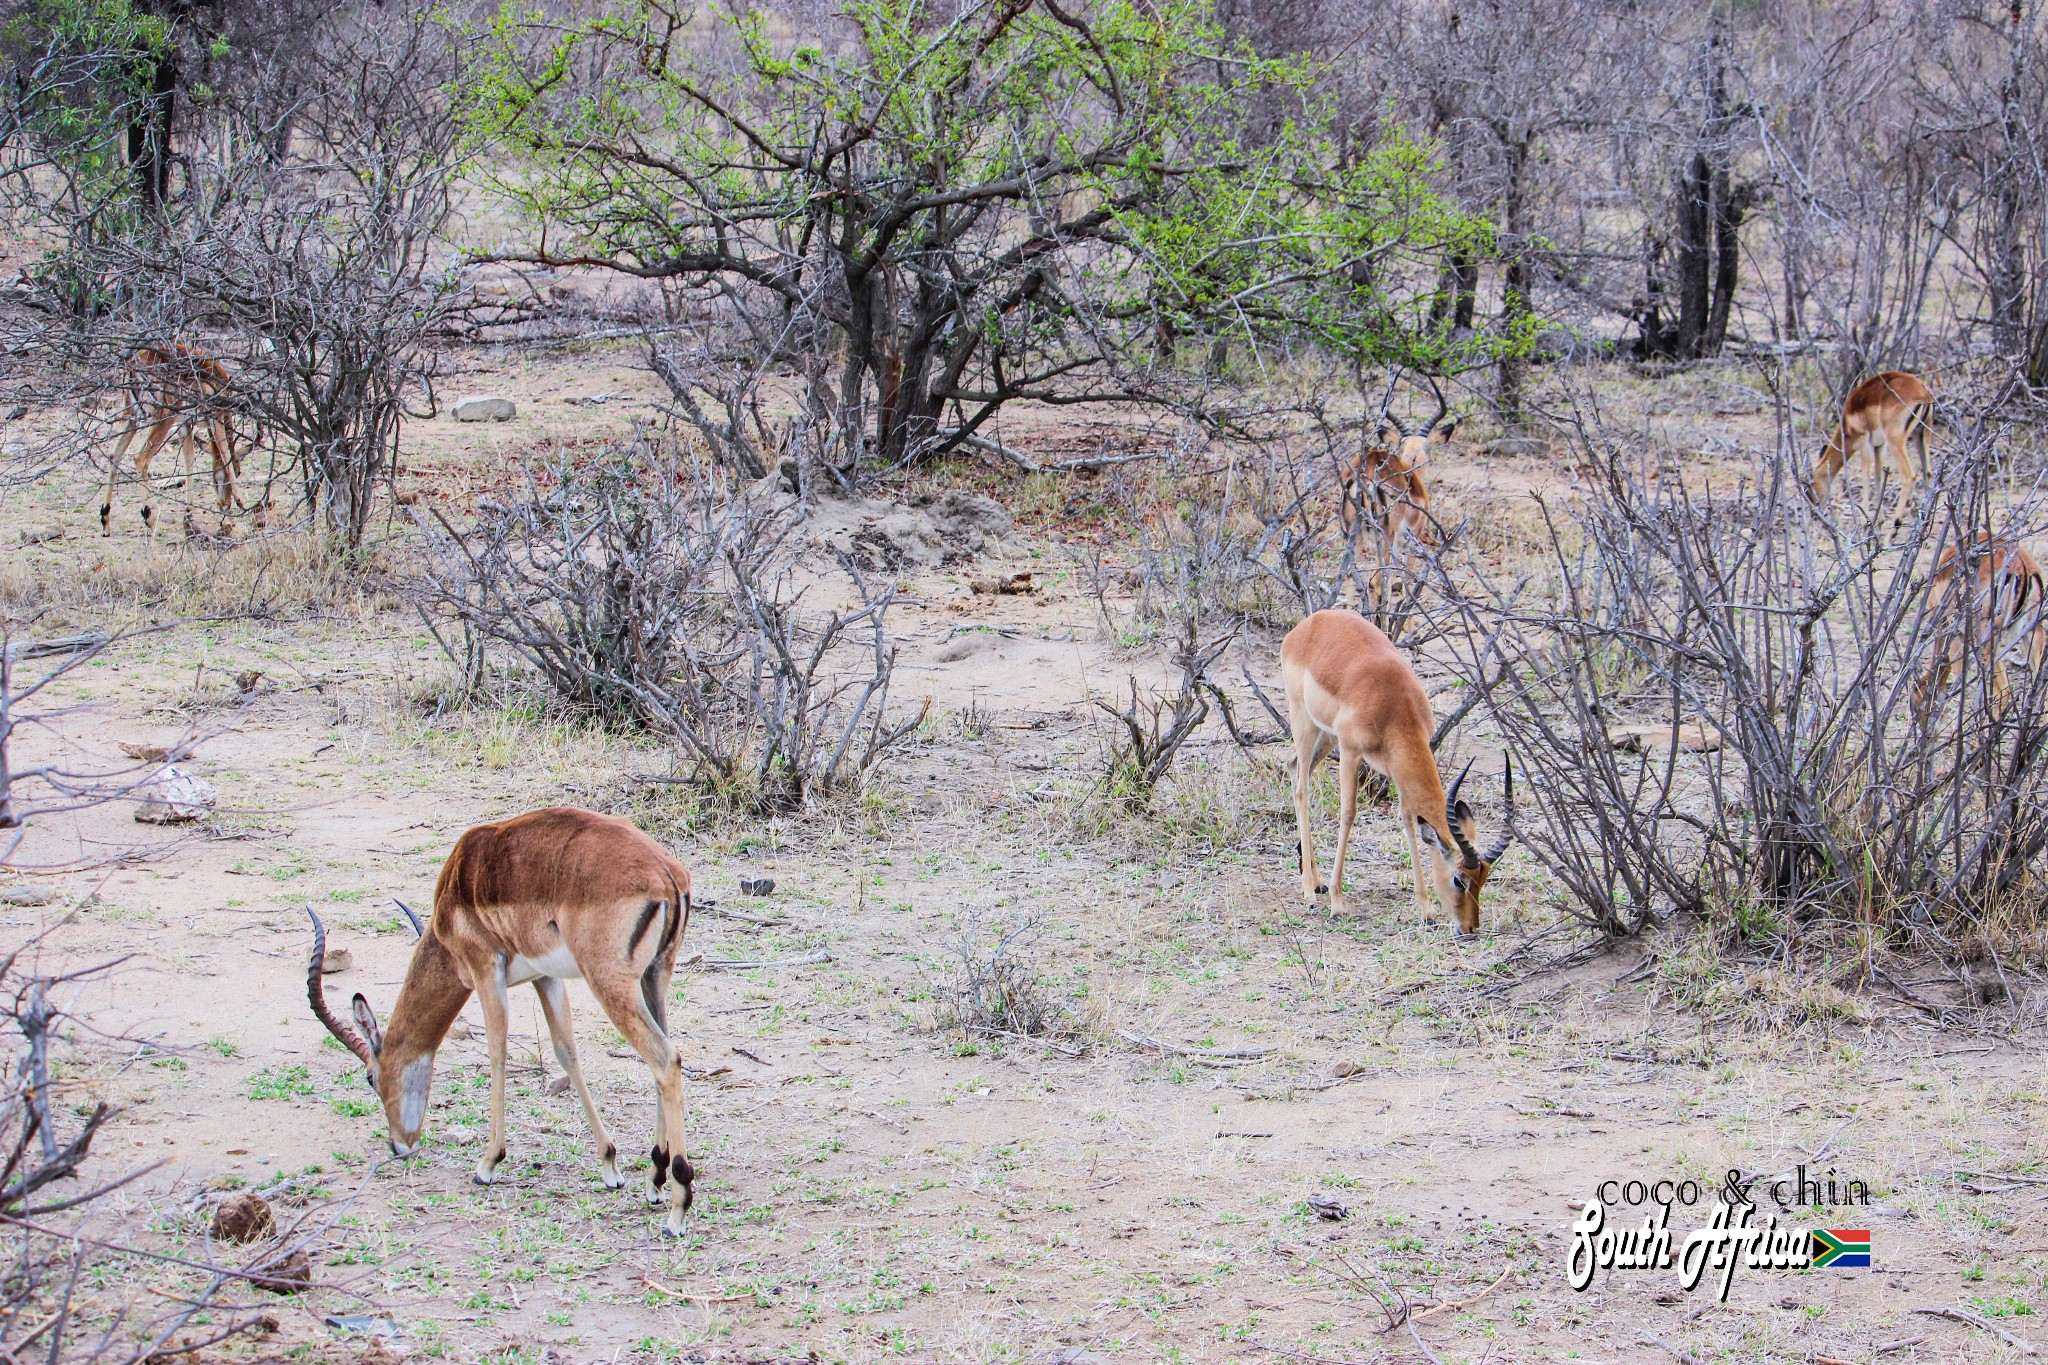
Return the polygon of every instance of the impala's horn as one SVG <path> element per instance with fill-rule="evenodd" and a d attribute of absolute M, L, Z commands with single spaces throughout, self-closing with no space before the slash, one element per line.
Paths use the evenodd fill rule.
<path fill-rule="evenodd" d="M 1388 385 L 1379 405 L 1378 425 L 1373 429 L 1375 437 L 1379 431 L 1390 425 L 1403 435 L 1407 434 L 1398 417 L 1392 413 L 1392 403 L 1398 383 L 1398 372 L 1390 370 Z"/>
<path fill-rule="evenodd" d="M 422 938 L 424 933 L 422 921 L 409 905 L 402 900 L 394 898 L 394 902 L 404 914 L 410 923 L 417 938 Z"/>
<path fill-rule="evenodd" d="M 1446 822 L 1460 851 L 1462 864 L 1468 868 L 1477 866 L 1480 861 L 1479 855 L 1467 838 L 1457 814 L 1459 792 L 1463 782 L 1473 766 L 1473 760 L 1468 760 L 1446 794 Z"/>
<path fill-rule="evenodd" d="M 1446 794 L 1446 802 L 1447 810 L 1455 805 L 1463 783 L 1473 764 L 1473 760 L 1469 760 L 1454 780 Z"/>
<path fill-rule="evenodd" d="M 1512 761 L 1510 756 L 1505 759 L 1504 782 L 1505 809 L 1502 815 L 1503 826 L 1501 835 L 1485 856 L 1484 861 L 1490 865 L 1503 855 L 1513 840 L 1512 822 L 1514 809 L 1514 793 L 1512 777 Z"/>
<path fill-rule="evenodd" d="M 305 908 L 313 927 L 313 943 L 308 966 L 308 998 L 313 1012 L 334 1037 L 368 1065 L 374 1065 L 374 1058 L 369 1046 L 356 1030 L 338 1018 L 328 1005 L 324 992 L 323 975 L 327 931 L 317 914 L 308 904 Z"/>
<path fill-rule="evenodd" d="M 1424 435 L 1434 434 L 1449 414 L 1449 406 L 1441 391 L 1436 379 L 1433 375 L 1425 375 L 1437 403 L 1437 412 L 1430 422 L 1421 428 Z"/>

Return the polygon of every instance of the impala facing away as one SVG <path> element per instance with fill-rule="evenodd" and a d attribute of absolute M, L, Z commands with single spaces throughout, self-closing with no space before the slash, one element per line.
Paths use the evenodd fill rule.
<path fill-rule="evenodd" d="M 208 452 L 223 525 L 235 504 L 235 486 L 243 464 L 232 423 L 222 405 L 231 383 L 220 361 L 204 357 L 183 343 L 164 348 L 144 347 L 130 360 L 121 415 L 126 424 L 110 463 L 109 481 L 100 512 L 103 534 L 110 534 L 114 490 L 130 445 L 146 425 L 149 432 L 135 458 L 136 475 L 143 494 L 142 520 L 154 529 L 149 470 L 154 459 L 174 433 L 181 435 L 185 469 L 189 475 L 194 463 L 195 428 Z"/>
<path fill-rule="evenodd" d="M 1437 389 L 1438 411 L 1428 424 L 1412 430 L 1389 410 L 1383 413 L 1375 445 L 1366 450 L 1340 474 L 1340 521 L 1347 540 L 1355 534 L 1360 512 L 1369 511 L 1378 538 L 1375 600 L 1383 600 L 1388 592 L 1387 576 L 1398 552 L 1405 575 L 1412 576 L 1419 552 L 1437 545 L 1427 489 L 1420 470 L 1431 448 L 1447 441 L 1457 427 L 1457 418 L 1445 419 L 1449 407 Z"/>
<path fill-rule="evenodd" d="M 1898 475 L 1899 492 L 1894 514 L 1894 527 L 1902 525 L 1919 469 L 1925 465 L 1932 413 L 1933 393 L 1923 381 L 1909 372 L 1887 371 L 1860 382 L 1848 395 L 1839 421 L 1825 447 L 1813 474 L 1812 490 L 1816 501 L 1826 501 L 1835 481 L 1852 458 L 1867 458 L 1874 479 L 1881 469 L 1873 438 L 1881 442 Z M 1908 450 L 1909 443 L 1917 448 L 1917 461 Z"/>
<path fill-rule="evenodd" d="M 438 879 L 431 922 L 421 935 L 387 1026 L 381 1029 L 365 997 L 353 997 L 354 1029 L 331 1012 L 321 983 L 326 934 L 316 914 L 307 982 L 313 1012 L 338 1040 L 362 1058 L 385 1110 L 393 1153 L 407 1156 L 419 1146 L 437 1049 L 473 990 L 485 1016 L 492 1075 L 490 1138 L 472 1179 L 488 1185 L 506 1154 L 504 1108 L 510 987 L 533 982 L 558 1058 L 584 1109 L 599 1154 L 602 1180 L 609 1189 L 623 1186 L 612 1144 L 577 1062 L 565 980 L 582 977 L 614 1025 L 652 1071 L 659 1100 L 647 1201 L 657 1205 L 672 1174 L 666 1232 L 681 1237 L 695 1175 L 684 1151 L 684 1096 L 679 1058 L 666 1033 L 665 1001 L 678 946 L 690 915 L 689 872 L 657 843 L 622 819 L 559 806 L 472 828 L 460 836 Z"/>
<path fill-rule="evenodd" d="M 1935 620 L 1935 661 L 1917 682 L 1914 694 L 1915 711 L 1924 717 L 1929 704 L 1963 662 L 1966 613 L 1974 618 L 1967 629 L 1976 636 L 1993 684 L 1993 702 L 2002 712 L 2011 695 L 2005 660 L 2023 651 L 2033 669 L 2039 670 L 2048 654 L 2048 623 L 2043 622 L 2044 598 L 2048 593 L 2040 564 L 2022 544 L 1980 530 L 1975 538 L 1976 592 L 1968 604 L 1956 590 L 1958 546 L 1950 544 L 1938 558 L 1928 592 L 1929 612 Z"/>
<path fill-rule="evenodd" d="M 1417 834 L 1430 850 L 1437 896 L 1464 935 L 1476 932 L 1480 922 L 1479 894 L 1494 864 L 1513 837 L 1507 832 L 1483 855 L 1474 848 L 1474 812 L 1457 794 L 1467 773 L 1462 772 L 1445 793 L 1430 744 L 1435 721 L 1426 695 L 1410 664 L 1384 633 L 1353 611 L 1323 610 L 1306 617 L 1283 641 L 1280 657 L 1297 757 L 1294 787 L 1303 896 L 1311 905 L 1325 889 L 1316 878 L 1316 857 L 1309 829 L 1308 791 L 1315 763 L 1334 745 L 1338 751 L 1339 829 L 1335 863 L 1328 888 L 1332 914 L 1343 909 L 1343 871 L 1356 808 L 1360 761 L 1393 781 L 1414 864 L 1417 902 L 1425 916 L 1429 910 Z M 1512 814 L 1512 768 L 1508 768 L 1505 792 Z"/>

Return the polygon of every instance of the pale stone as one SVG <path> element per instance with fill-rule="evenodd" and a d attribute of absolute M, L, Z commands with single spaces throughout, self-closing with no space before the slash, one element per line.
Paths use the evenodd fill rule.
<path fill-rule="evenodd" d="M 217 794 L 210 784 L 175 767 L 166 767 L 144 789 L 144 795 L 135 811 L 134 820 L 145 823 L 166 824 L 197 820 L 212 812 L 217 802 Z"/>
<path fill-rule="evenodd" d="M 510 421 L 516 414 L 516 406 L 511 398 L 499 395 L 475 395 L 461 398 L 455 401 L 450 410 L 453 418 L 459 422 Z"/>

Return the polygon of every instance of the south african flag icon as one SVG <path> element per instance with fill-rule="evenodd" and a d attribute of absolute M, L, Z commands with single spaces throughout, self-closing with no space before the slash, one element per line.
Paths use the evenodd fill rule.
<path fill-rule="evenodd" d="M 1871 1264 L 1871 1237 L 1868 1229 L 1811 1229 L 1810 1234 L 1810 1263 L 1813 1268 L 1869 1268 Z"/>

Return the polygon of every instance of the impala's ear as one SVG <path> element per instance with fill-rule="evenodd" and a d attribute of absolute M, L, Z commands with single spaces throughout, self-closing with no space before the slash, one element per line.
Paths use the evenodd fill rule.
<path fill-rule="evenodd" d="M 1473 838 L 1476 831 L 1475 813 L 1470 805 L 1461 798 L 1456 803 L 1450 814 L 1452 820 L 1468 842 Z"/>
<path fill-rule="evenodd" d="M 1442 839 L 1435 827 L 1425 816 L 1417 815 L 1418 833 L 1422 842 L 1427 846 L 1448 857 L 1451 851 L 1444 846 Z"/>
<path fill-rule="evenodd" d="M 1378 429 L 1376 436 L 1377 443 L 1381 445 L 1389 445 L 1398 433 L 1398 428 L 1390 422 L 1383 422 Z"/>
<path fill-rule="evenodd" d="M 1436 436 L 1440 439 L 1447 440 L 1451 438 L 1457 427 L 1460 420 L 1454 417 L 1443 422 L 1436 430 Z"/>
<path fill-rule="evenodd" d="M 361 993 L 356 993 L 351 1003 L 352 1016 L 369 1047 L 373 1056 L 380 1054 L 382 1047 L 381 1031 L 369 1002 Z"/>

